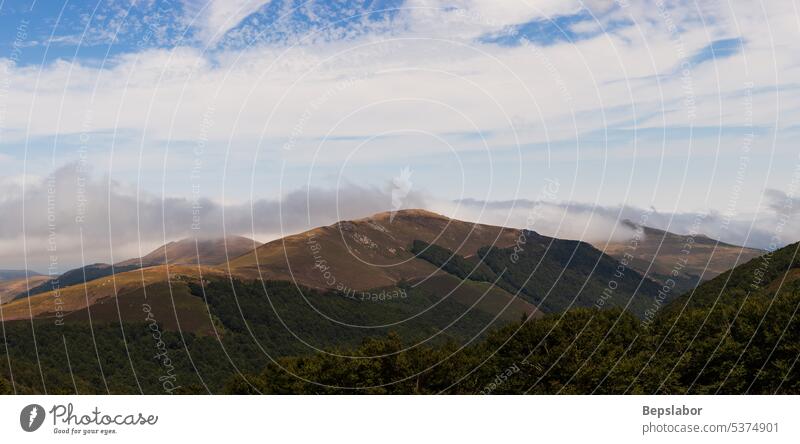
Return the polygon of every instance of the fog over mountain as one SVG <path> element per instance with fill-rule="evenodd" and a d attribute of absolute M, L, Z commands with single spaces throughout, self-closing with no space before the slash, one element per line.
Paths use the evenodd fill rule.
<path fill-rule="evenodd" d="M 44 273 L 58 274 L 68 269 L 95 262 L 112 263 L 143 255 L 163 243 L 188 237 L 217 238 L 226 235 L 243 235 L 263 242 L 346 219 L 353 219 L 384 211 L 409 208 L 425 208 L 461 220 L 533 230 L 548 236 L 583 240 L 596 244 L 624 240 L 632 235 L 632 229 L 619 221 L 628 220 L 681 234 L 696 231 L 726 242 L 767 250 L 772 242 L 782 246 L 800 237 L 800 228 L 784 224 L 777 239 L 772 234 L 780 223 L 780 216 L 793 201 L 784 193 L 770 189 L 764 194 L 769 205 L 757 218 L 744 214 L 731 217 L 717 213 L 672 213 L 653 208 L 647 209 L 625 206 L 613 207 L 561 201 L 544 197 L 538 200 L 486 201 L 467 199 L 452 201 L 409 187 L 398 194 L 398 184 L 388 180 L 384 187 L 366 186 L 344 182 L 337 188 L 293 189 L 279 199 L 257 199 L 249 203 L 229 203 L 201 197 L 159 196 L 108 177 L 79 171 L 76 164 L 68 164 L 41 178 L 27 178 L 24 183 L 4 181 L 0 185 L 0 268 L 29 268 Z"/>

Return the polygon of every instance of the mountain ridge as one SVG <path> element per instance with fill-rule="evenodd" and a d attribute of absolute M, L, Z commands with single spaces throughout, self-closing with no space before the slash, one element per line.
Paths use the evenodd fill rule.
<path fill-rule="evenodd" d="M 681 294 L 691 290 L 701 283 L 710 280 L 731 269 L 763 254 L 765 251 L 722 242 L 708 236 L 696 233 L 680 234 L 635 223 L 629 220 L 622 220 L 622 224 L 637 231 L 633 239 L 618 242 L 594 245 L 599 249 L 619 260 L 628 259 L 632 268 L 658 282 L 672 287 L 671 293 Z"/>
<path fill-rule="evenodd" d="M 218 265 L 230 257 L 236 257 L 250 250 L 253 245 L 258 246 L 262 243 L 240 236 L 229 236 L 224 238 L 199 239 L 193 238 L 187 238 L 169 242 L 153 250 L 144 256 L 125 260 L 113 264 L 103 263 L 95 263 L 66 271 L 57 277 L 45 280 L 37 279 L 37 285 L 31 287 L 29 291 L 13 295 L 14 298 L 21 298 L 59 288 L 85 283 L 112 275 L 160 265 Z"/>
<path fill-rule="evenodd" d="M 96 266 L 100 273 L 86 284 L 67 286 L 59 290 L 60 297 L 71 299 L 63 305 L 74 311 L 121 293 L 146 288 L 157 283 L 178 280 L 198 281 L 209 275 L 249 281 L 287 281 L 299 288 L 347 296 L 371 293 L 378 289 L 406 287 L 417 289 L 430 297 L 453 298 L 483 309 L 498 310 L 497 315 L 510 306 L 515 313 L 531 316 L 540 312 L 543 304 L 546 312 L 561 311 L 573 306 L 628 307 L 639 316 L 646 301 L 657 293 L 657 284 L 633 271 L 627 272 L 624 282 L 612 276 L 619 262 L 584 242 L 551 238 L 529 231 L 462 221 L 424 210 L 402 210 L 395 212 L 384 212 L 360 219 L 340 221 L 266 243 L 219 266 L 205 265 L 199 267 L 172 262 L 141 268 L 131 261 L 125 261 L 110 274 L 112 267 Z M 468 273 L 454 270 L 424 256 L 429 247 L 466 265 L 484 261 L 496 279 L 471 279 Z M 51 304 L 38 302 L 56 294 L 51 291 L 36 295 L 29 309 L 28 304 L 5 307 L 10 319 L 28 316 L 47 316 L 52 310 Z M 146 265 L 173 257 L 186 257 L 185 241 L 182 248 L 174 249 L 178 243 L 168 244 L 139 260 L 140 264 Z M 606 291 L 605 287 L 613 284 L 618 290 Z"/>

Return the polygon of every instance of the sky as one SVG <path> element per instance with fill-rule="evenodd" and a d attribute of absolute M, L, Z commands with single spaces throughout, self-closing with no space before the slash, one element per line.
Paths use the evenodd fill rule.
<path fill-rule="evenodd" d="M 189 236 L 247 235 L 263 241 L 343 219 L 361 217 L 380 211 L 422 207 L 461 219 L 533 229 L 548 235 L 604 243 L 629 236 L 618 221 L 647 219 L 648 224 L 683 234 L 697 228 L 724 241 L 766 249 L 800 240 L 796 189 L 800 176 L 800 97 L 799 2 L 600 0 L 464 0 L 286 1 L 274 0 L 34 1 L 0 0 L 0 268 L 66 269 L 90 262 L 113 262 L 142 254 L 167 241 Z"/>

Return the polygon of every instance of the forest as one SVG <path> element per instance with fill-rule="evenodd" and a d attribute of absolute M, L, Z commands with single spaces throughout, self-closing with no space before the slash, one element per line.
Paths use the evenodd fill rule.
<path fill-rule="evenodd" d="M 46 320 L 5 322 L 0 371 L 0 393 L 196 394 L 209 393 L 258 394 L 678 394 L 799 394 L 800 390 L 797 361 L 800 356 L 800 327 L 797 314 L 800 307 L 800 284 L 796 254 L 799 244 L 793 244 L 733 269 L 671 301 L 651 304 L 646 318 L 620 308 L 577 307 L 499 325 L 481 313 L 460 317 L 459 307 L 441 302 L 443 308 L 413 321 L 376 329 L 353 329 L 334 321 L 307 323 L 312 310 L 319 310 L 335 319 L 394 319 L 437 301 L 434 295 L 409 289 L 409 298 L 378 304 L 355 301 L 331 292 L 303 291 L 309 300 L 297 297 L 297 288 L 287 282 L 246 282 L 221 280 L 190 284 L 191 295 L 205 300 L 214 335 L 175 331 L 153 322 L 115 324 L 68 323 L 60 326 Z"/>

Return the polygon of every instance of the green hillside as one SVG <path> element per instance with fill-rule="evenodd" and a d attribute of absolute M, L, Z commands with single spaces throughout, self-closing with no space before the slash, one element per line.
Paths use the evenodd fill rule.
<path fill-rule="evenodd" d="M 328 393 L 368 392 L 373 393 L 485 393 L 582 394 L 595 393 L 618 394 L 796 394 L 800 393 L 800 372 L 797 362 L 800 357 L 800 277 L 796 255 L 798 243 L 770 254 L 767 265 L 759 258 L 700 286 L 692 295 L 688 294 L 654 311 L 652 323 L 618 310 L 575 309 L 535 320 L 507 326 L 492 333 L 487 340 L 462 350 L 453 345 L 423 350 L 402 351 L 402 341 L 397 337 L 371 341 L 351 353 L 361 356 L 374 356 L 394 352 L 391 358 L 372 359 L 367 361 L 321 356 L 287 358 L 246 379 L 236 378 L 228 390 L 241 393 Z"/>
<path fill-rule="evenodd" d="M 659 292 L 661 286 L 586 243 L 546 237 L 531 231 L 524 231 L 524 244 L 509 248 L 485 247 L 478 250 L 477 256 L 465 258 L 442 247 L 415 240 L 410 249 L 420 258 L 459 278 L 478 281 L 495 282 L 497 286 L 513 294 L 517 294 L 547 313 L 561 312 L 574 307 L 595 307 L 599 308 L 622 307 L 641 317 Z"/>

